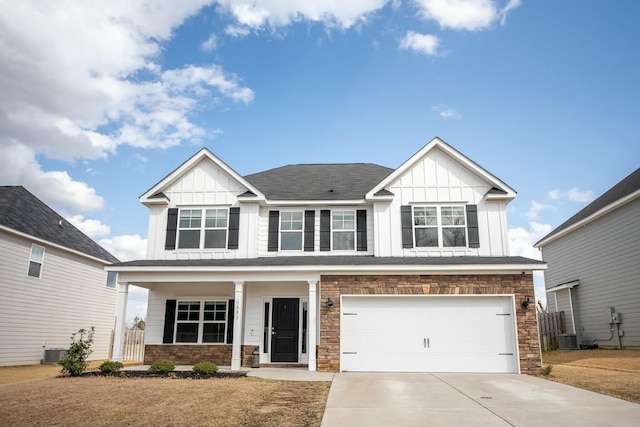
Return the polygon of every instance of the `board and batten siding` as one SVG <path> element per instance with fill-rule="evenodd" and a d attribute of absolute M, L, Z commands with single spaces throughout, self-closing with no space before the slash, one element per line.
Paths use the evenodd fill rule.
<path fill-rule="evenodd" d="M 484 196 L 491 190 L 491 186 L 443 151 L 435 148 L 405 173 L 397 178 L 387 189 L 395 195 L 390 204 L 378 201 L 373 209 L 376 225 L 376 256 L 400 256 L 404 257 L 427 256 L 457 256 L 461 255 L 494 256 L 509 256 L 505 206 L 503 201 L 487 201 Z M 401 205 L 418 205 L 422 203 L 445 205 L 449 203 L 456 205 L 477 205 L 480 243 L 480 248 L 419 248 L 403 249 L 401 231 Z"/>
<path fill-rule="evenodd" d="M 117 289 L 106 288 L 106 274 L 103 264 L 47 245 L 38 243 L 46 249 L 40 278 L 28 277 L 27 272 L 32 241 L 0 230 L 0 302 L 0 366 L 32 364 L 40 364 L 44 348 L 69 348 L 72 333 L 95 326 L 92 360 L 107 359 L 109 355 L 111 336 L 115 321 Z"/>
<path fill-rule="evenodd" d="M 545 273 L 545 281 L 547 289 L 557 285 L 579 279 L 580 284 L 572 290 L 573 305 L 577 328 L 582 342 L 590 343 L 595 339 L 603 339 L 609 337 L 609 307 L 614 307 L 615 311 L 622 314 L 622 322 L 620 328 L 625 332 L 621 343 L 627 347 L 640 347 L 640 254 L 640 199 L 636 199 L 608 214 L 558 239 L 543 246 L 543 258 L 548 264 L 548 269 Z M 613 341 L 599 341 L 599 346 L 616 345 L 615 337 Z"/>

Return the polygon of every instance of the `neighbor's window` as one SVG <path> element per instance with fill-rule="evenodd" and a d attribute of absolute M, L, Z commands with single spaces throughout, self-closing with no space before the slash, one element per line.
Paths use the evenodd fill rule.
<path fill-rule="evenodd" d="M 113 272 L 109 271 L 111 272 L 107 272 L 107 276 L 106 285 L 109 288 L 114 288 L 114 290 L 117 286 L 117 272 Z"/>
<path fill-rule="evenodd" d="M 356 231 L 355 222 L 355 211 L 332 211 L 332 236 L 333 250 L 355 250 L 355 235 Z"/>
<path fill-rule="evenodd" d="M 227 301 L 179 301 L 177 306 L 176 325 L 176 332 L 175 343 L 225 343 L 226 333 Z"/>
<path fill-rule="evenodd" d="M 280 250 L 302 250 L 303 232 L 303 212 L 287 212 L 285 211 L 280 213 L 280 230 L 281 234 L 280 239 Z"/>
<path fill-rule="evenodd" d="M 227 239 L 228 217 L 228 209 L 180 209 L 178 228 L 179 229 L 178 242 L 178 249 L 184 249 L 213 248 L 225 248 Z"/>
<path fill-rule="evenodd" d="M 413 219 L 416 247 L 467 247 L 466 228 L 466 214 L 464 206 L 415 206 L 413 209 Z"/>
<path fill-rule="evenodd" d="M 34 244 L 31 247 L 31 249 L 28 270 L 28 276 L 38 278 L 40 278 L 44 256 L 45 248 Z"/>

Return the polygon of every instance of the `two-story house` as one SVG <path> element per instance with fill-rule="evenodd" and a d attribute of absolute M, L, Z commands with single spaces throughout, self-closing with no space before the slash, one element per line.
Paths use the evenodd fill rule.
<path fill-rule="evenodd" d="M 129 283 L 149 289 L 145 355 L 145 364 L 166 357 L 181 365 L 207 360 L 236 369 L 250 365 L 253 352 L 257 350 L 262 366 L 307 366 L 311 371 L 534 372 L 541 366 L 535 307 L 524 303 L 534 298 L 532 271 L 544 269 L 544 262 L 509 255 L 505 206 L 516 196 L 513 189 L 437 137 L 395 170 L 372 164 L 319 164 L 286 166 L 246 176 L 241 176 L 204 148 L 139 197 L 150 210 L 147 260 L 120 263 L 107 269 L 118 272 L 120 287 L 115 357 L 120 343 Z"/>
<path fill-rule="evenodd" d="M 0 366 L 46 363 L 54 363 L 65 355 L 59 350 L 69 348 L 71 335 L 81 329 L 95 328 L 92 359 L 109 359 L 116 310 L 117 290 L 116 272 L 105 272 L 104 266 L 120 261 L 22 186 L 1 186 L 0 194 Z"/>

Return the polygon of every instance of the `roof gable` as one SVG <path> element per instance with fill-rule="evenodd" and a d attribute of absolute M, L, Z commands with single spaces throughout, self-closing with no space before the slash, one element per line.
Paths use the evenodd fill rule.
<path fill-rule="evenodd" d="M 463 181 L 465 175 L 470 179 L 477 177 L 485 182 L 490 189 L 487 198 L 510 200 L 514 198 L 517 193 L 513 189 L 489 172 L 437 137 L 436 137 L 393 172 L 385 178 L 368 192 L 366 196 L 368 198 L 374 199 L 379 195 L 381 191 L 387 189 L 409 172 L 434 151 L 439 150 L 443 152 L 454 161 L 462 165 L 466 172 L 460 174 Z"/>
<path fill-rule="evenodd" d="M 0 225 L 7 228 L 33 237 L 110 263 L 119 262 L 119 260 L 74 226 L 28 191 L 23 186 L 6 186 L 0 188 Z"/>
<path fill-rule="evenodd" d="M 379 182 L 391 173 L 393 169 L 369 163 L 360 163 L 356 164 L 321 164 L 289 165 L 246 176 L 246 180 L 262 191 L 269 200 L 364 200 L 366 193 Z"/>
<path fill-rule="evenodd" d="M 211 162 L 233 181 L 243 188 L 241 193 L 248 191 L 255 194 L 258 199 L 265 199 L 264 195 L 256 188 L 235 171 L 206 148 L 203 148 L 173 171 L 166 176 L 143 194 L 139 198 L 140 202 L 146 205 L 161 204 L 168 204 L 169 198 L 165 194 L 161 194 L 165 197 L 158 197 L 158 193 L 164 193 L 175 186 L 181 180 L 187 178 L 204 162 Z M 227 187 L 231 187 L 233 183 L 228 183 Z"/>
<path fill-rule="evenodd" d="M 640 167 L 633 172 L 621 181 L 588 205 L 552 231 L 534 245 L 536 247 L 540 247 L 559 237 L 588 222 L 592 221 L 633 200 L 640 196 Z"/>

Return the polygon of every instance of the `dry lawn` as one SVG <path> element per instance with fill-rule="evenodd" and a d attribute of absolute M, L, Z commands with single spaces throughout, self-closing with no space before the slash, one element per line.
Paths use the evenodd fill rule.
<path fill-rule="evenodd" d="M 77 378 L 27 378 L 23 381 L 5 381 L 8 372 L 17 369 L 23 369 L 23 374 L 29 370 L 25 368 L 0 368 L 0 425 L 21 426 L 255 426 L 320 426 L 330 385 L 330 382 L 308 382 L 274 381 L 255 378 L 227 378 L 202 380 L 182 379 L 130 379 L 93 377 Z"/>
<path fill-rule="evenodd" d="M 594 350 L 556 351 L 543 353 L 543 359 L 544 365 L 553 365 L 552 371 L 546 378 L 558 382 L 637 403 L 640 403 L 640 350 L 613 350 L 597 349 Z"/>

